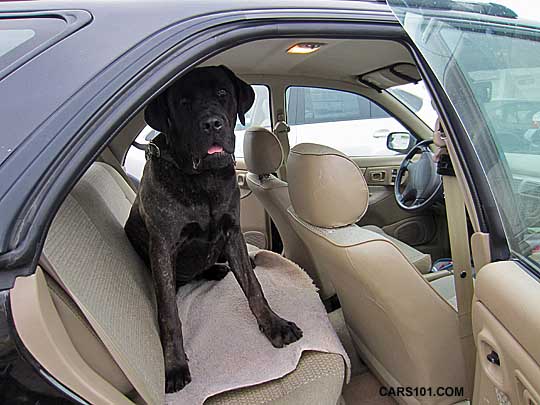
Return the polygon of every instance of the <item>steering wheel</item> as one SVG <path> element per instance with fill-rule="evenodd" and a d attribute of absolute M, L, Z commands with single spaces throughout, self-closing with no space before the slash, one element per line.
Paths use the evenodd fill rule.
<path fill-rule="evenodd" d="M 407 211 L 417 211 L 430 207 L 442 194 L 442 178 L 437 172 L 437 166 L 433 159 L 433 153 L 428 146 L 434 142 L 431 140 L 425 140 L 414 146 L 407 154 L 401 164 L 396 176 L 394 188 L 395 199 L 400 208 Z M 401 183 L 406 171 L 408 175 L 407 183 L 401 192 Z M 420 158 L 415 161 L 411 161 L 416 154 L 421 154 Z"/>

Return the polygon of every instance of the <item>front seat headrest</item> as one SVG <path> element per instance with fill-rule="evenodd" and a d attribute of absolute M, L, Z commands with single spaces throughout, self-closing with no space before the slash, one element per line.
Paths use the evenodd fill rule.
<path fill-rule="evenodd" d="M 364 176 L 359 168 L 354 162 L 341 152 L 332 148 L 322 145 L 307 143 L 295 145 L 290 152 L 287 165 L 288 171 L 289 194 L 294 212 L 303 220 L 318 227 L 331 228 L 341 227 L 353 224 L 360 220 L 368 208 L 369 191 Z"/>
<path fill-rule="evenodd" d="M 243 143 L 244 157 L 247 170 L 250 172 L 260 176 L 277 172 L 283 161 L 283 152 L 281 144 L 276 135 L 267 129 L 260 127 L 251 127 L 246 130 Z"/>

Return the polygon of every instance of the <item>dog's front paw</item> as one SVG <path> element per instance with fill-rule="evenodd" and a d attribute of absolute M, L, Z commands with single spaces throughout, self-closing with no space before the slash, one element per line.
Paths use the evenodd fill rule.
<path fill-rule="evenodd" d="M 165 370 L 167 371 L 165 373 L 166 381 L 166 393 L 171 393 L 176 392 L 182 389 L 191 382 L 191 377 L 187 361 Z"/>
<path fill-rule="evenodd" d="M 274 347 L 281 348 L 300 339 L 303 335 L 302 330 L 293 322 L 288 321 L 277 316 L 275 316 L 270 321 L 265 324 L 259 324 L 260 329 L 270 341 Z"/>

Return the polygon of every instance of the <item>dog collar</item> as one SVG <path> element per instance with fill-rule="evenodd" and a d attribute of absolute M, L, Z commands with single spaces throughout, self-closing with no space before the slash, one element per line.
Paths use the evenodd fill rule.
<path fill-rule="evenodd" d="M 162 152 L 158 146 L 154 142 L 150 141 L 146 146 L 145 151 L 145 159 L 148 160 L 155 158 L 156 159 L 161 159 L 166 161 L 171 164 L 180 169 L 177 163 L 170 155 L 166 150 Z"/>
<path fill-rule="evenodd" d="M 145 152 L 145 160 L 149 160 L 154 157 L 154 158 L 158 158 L 161 156 L 161 152 L 159 148 L 155 143 L 151 141 L 146 145 Z"/>

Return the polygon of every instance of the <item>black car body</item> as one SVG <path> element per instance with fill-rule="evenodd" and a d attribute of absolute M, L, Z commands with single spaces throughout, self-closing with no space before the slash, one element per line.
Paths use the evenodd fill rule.
<path fill-rule="evenodd" d="M 412 54 L 447 127 L 466 180 L 478 225 L 477 232 L 489 234 L 490 261 L 518 260 L 536 284 L 538 275 L 534 264 L 513 253 L 514 246 L 508 241 L 492 190 L 455 105 L 412 40 L 384 1 L 357 1 L 325 0 L 307 4 L 301 1 L 183 1 L 163 0 L 144 2 L 134 0 L 116 1 L 43 1 L 0 2 L 0 35 L 3 28 L 31 27 L 36 35 L 23 46 L 0 56 L 0 180 L 0 345 L 0 401 L 7 403 L 89 403 L 42 367 L 19 338 L 10 308 L 10 292 L 16 279 L 32 275 L 36 270 L 48 229 L 57 210 L 69 191 L 122 127 L 141 111 L 151 97 L 195 65 L 232 47 L 258 39 L 308 37 L 312 38 L 389 39 L 404 45 Z M 535 112 L 539 101 L 519 101 L 502 101 L 492 108 L 504 111 L 522 107 Z M 516 18 L 504 7 L 483 8 L 475 4 L 471 12 L 489 14 L 491 19 Z M 468 13 L 470 9 L 442 7 L 455 13 Z M 519 142 L 527 143 L 518 132 L 510 135 Z M 528 320 L 538 326 L 536 310 Z M 15 365 L 25 373 L 12 375 Z M 517 123 L 523 127 L 528 118 Z"/>

